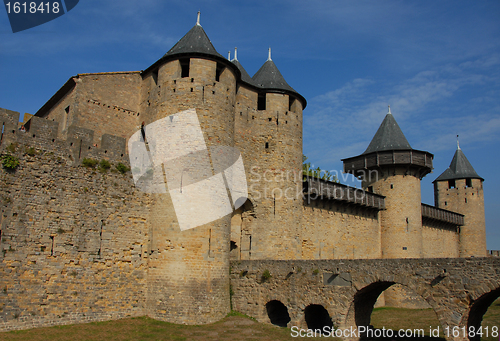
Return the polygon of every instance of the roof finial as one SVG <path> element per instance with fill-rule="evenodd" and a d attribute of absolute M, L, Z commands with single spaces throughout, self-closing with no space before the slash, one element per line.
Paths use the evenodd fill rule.
<path fill-rule="evenodd" d="M 457 133 L 457 150 L 460 150 L 459 141 L 459 136 Z"/>
<path fill-rule="evenodd" d="M 269 61 L 273 60 L 271 58 L 271 47 L 269 47 L 269 48 L 268 52 L 269 50 L 268 55 L 268 61 Z"/>
<path fill-rule="evenodd" d="M 196 25 L 201 26 L 200 23 L 200 11 L 198 11 L 197 14 L 197 20 Z"/>
<path fill-rule="evenodd" d="M 231 58 L 230 59 L 231 56 L 231 51 L 228 51 L 228 58 L 227 58 L 230 62 Z"/>
<path fill-rule="evenodd" d="M 390 106 L 389 104 L 388 107 L 388 114 L 389 114 L 393 115 L 391 113 Z"/>
<path fill-rule="evenodd" d="M 237 61 L 237 47 L 235 47 L 234 56 L 234 60 Z"/>

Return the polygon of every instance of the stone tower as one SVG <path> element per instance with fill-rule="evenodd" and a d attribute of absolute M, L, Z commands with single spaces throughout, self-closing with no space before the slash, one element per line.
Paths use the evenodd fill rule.
<path fill-rule="evenodd" d="M 351 173 L 360 179 L 364 190 L 385 196 L 386 209 L 380 212 L 381 242 L 382 258 L 421 258 L 423 254 L 423 249 L 420 180 L 432 170 L 432 163 L 433 155 L 427 152 L 412 149 L 406 138 L 392 115 L 389 106 L 389 111 L 365 152 L 361 155 L 343 160 L 345 172 Z"/>
<path fill-rule="evenodd" d="M 230 216 L 226 216 L 210 223 L 183 231 L 179 229 L 171 196 L 167 194 L 155 194 L 154 204 L 151 210 L 150 250 L 148 269 L 148 291 L 147 298 L 148 314 L 154 318 L 176 323 L 198 324 L 214 322 L 225 316 L 230 311 L 229 282 L 229 250 Z M 234 110 L 236 95 L 236 86 L 240 73 L 236 66 L 218 53 L 213 46 L 200 24 L 198 15 L 198 23 L 159 60 L 143 72 L 141 112 L 145 125 L 185 110 L 195 109 L 203 133 L 203 137 L 208 148 L 218 146 L 234 146 Z M 215 175 L 213 167 L 208 160 L 208 166 L 201 170 L 193 163 L 182 171 L 180 181 L 202 177 L 209 177 Z M 149 135 L 146 128 L 146 141 Z M 192 214 L 197 214 L 195 207 Z"/>
<path fill-rule="evenodd" d="M 236 52 L 233 62 L 239 69 L 242 75 L 237 92 L 235 125 L 235 145 L 242 153 L 247 173 L 249 189 L 249 205 L 243 208 L 252 210 L 251 217 L 244 215 L 232 228 L 232 244 L 236 248 L 241 247 L 240 252 L 235 252 L 233 259 L 297 259 L 301 257 L 301 230 L 300 219 L 302 200 L 302 180 L 301 176 L 302 162 L 302 111 L 306 105 L 305 99 L 288 85 L 271 58 L 270 49 L 268 59 L 251 79 L 237 59 Z M 253 219 L 254 223 L 248 220 Z"/>
<path fill-rule="evenodd" d="M 435 199 L 435 206 L 445 209 L 460 213 L 464 215 L 464 224 L 460 229 L 459 239 L 460 257 L 482 257 L 486 256 L 485 215 L 484 208 L 483 185 L 484 179 L 479 176 L 474 169 L 459 146 L 457 141 L 457 149 L 449 167 L 434 181 Z"/>

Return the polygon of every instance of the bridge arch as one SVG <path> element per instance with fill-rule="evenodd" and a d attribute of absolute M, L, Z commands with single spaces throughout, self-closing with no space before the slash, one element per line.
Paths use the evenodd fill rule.
<path fill-rule="evenodd" d="M 287 325 L 291 320 L 287 308 L 281 301 L 277 300 L 272 300 L 267 302 L 265 306 L 266 308 L 267 314 L 271 323 L 278 326 L 283 327 L 287 327 Z"/>
<path fill-rule="evenodd" d="M 481 326 L 482 321 L 484 315 L 493 302 L 500 297 L 500 286 L 495 289 L 488 292 L 484 293 L 476 299 L 472 301 L 469 311 L 468 315 L 466 317 L 466 325 L 468 331 L 472 326 L 474 330 L 478 330 Z M 479 334 L 473 337 L 468 337 L 472 341 L 480 341 L 481 338 Z M 465 321 L 463 321 L 464 326 L 465 325 Z"/>
<path fill-rule="evenodd" d="M 308 328 L 313 330 L 318 329 L 323 330 L 324 327 L 328 327 L 333 328 L 333 323 L 330 315 L 323 305 L 315 304 L 309 304 L 304 310 L 304 317 Z"/>

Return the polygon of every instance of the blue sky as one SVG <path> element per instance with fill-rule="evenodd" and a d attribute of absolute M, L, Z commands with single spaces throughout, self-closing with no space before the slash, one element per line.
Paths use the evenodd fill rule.
<path fill-rule="evenodd" d="M 5 9 L 0 8 L 0 107 L 34 114 L 71 76 L 81 73 L 144 70 L 171 48 L 195 24 L 197 11 L 201 10 L 201 23 L 215 47 L 224 56 L 238 46 L 238 58 L 250 75 L 254 74 L 267 59 L 267 49 L 271 45 L 273 60 L 289 84 L 309 101 L 304 114 L 304 152 L 312 163 L 324 169 L 341 171 L 341 158 L 358 155 L 365 150 L 387 112 L 388 105 L 413 148 L 434 153 L 434 171 L 422 180 L 422 202 L 433 204 L 433 180 L 448 167 L 456 148 L 456 134 L 460 135 L 461 148 L 479 175 L 485 178 L 485 201 L 488 249 L 500 250 L 500 179 L 495 172 L 499 169 L 500 125 L 500 1 L 293 1 L 166 1 L 152 0 L 140 1 L 82 0 L 71 12 L 46 24 L 15 34 L 11 31 Z"/>

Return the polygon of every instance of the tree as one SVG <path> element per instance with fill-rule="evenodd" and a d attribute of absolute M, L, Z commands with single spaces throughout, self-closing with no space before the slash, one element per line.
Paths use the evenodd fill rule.
<path fill-rule="evenodd" d="M 306 162 L 307 158 L 304 154 L 303 157 L 303 175 L 305 175 L 309 176 L 328 181 L 339 183 L 338 178 L 328 170 L 325 171 L 320 169 L 320 167 L 314 168 L 313 167 L 310 162 Z"/>

